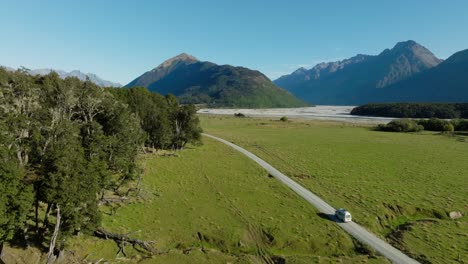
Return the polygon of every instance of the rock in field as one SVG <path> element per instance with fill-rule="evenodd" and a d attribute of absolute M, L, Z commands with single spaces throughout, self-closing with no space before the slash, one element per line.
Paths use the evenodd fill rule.
<path fill-rule="evenodd" d="M 453 211 L 449 213 L 450 218 L 453 219 L 457 219 L 462 217 L 463 216 L 461 212 L 457 211 Z"/>

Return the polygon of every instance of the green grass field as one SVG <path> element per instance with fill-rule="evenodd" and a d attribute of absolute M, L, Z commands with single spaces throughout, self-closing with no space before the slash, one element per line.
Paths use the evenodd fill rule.
<path fill-rule="evenodd" d="M 131 246 L 126 247 L 127 258 L 121 254 L 116 258 L 118 248 L 114 242 L 85 236 L 79 237 L 69 241 L 68 247 L 74 251 L 79 259 L 96 260 L 149 263 L 268 263 L 283 258 L 289 263 L 388 263 L 381 257 L 370 254 L 332 222 L 321 218 L 315 209 L 273 178 L 251 160 L 221 143 L 205 138 L 203 146 L 188 148 L 178 153 L 179 157 L 166 157 L 159 155 L 146 155 L 141 162 L 145 169 L 142 196 L 144 200 L 123 206 L 112 216 L 104 214 L 103 225 L 106 229 L 145 240 L 153 240 L 160 254 L 150 257 L 143 253 L 133 250 Z"/>
<path fill-rule="evenodd" d="M 284 259 L 288 263 L 388 263 L 388 261 L 358 243 L 332 222 L 319 216 L 314 208 L 273 178 L 248 158 L 219 142 L 205 138 L 202 146 L 190 147 L 177 153 L 177 157 L 154 154 L 143 155 L 140 162 L 144 171 L 141 197 L 117 209 L 114 215 L 109 214 L 110 208 L 103 205 L 103 227 L 110 231 L 141 239 L 154 241 L 159 254 L 151 256 L 130 246 L 125 247 L 127 256 L 117 255 L 118 247 L 113 241 L 83 235 L 67 240 L 68 261 L 73 262 L 146 263 L 271 263 Z M 227 139 L 253 152 L 336 207 L 345 207 L 353 213 L 354 220 L 424 263 L 466 263 L 468 258 L 468 192 L 468 143 L 457 138 L 427 133 L 408 134 L 376 132 L 369 128 L 345 123 L 295 120 L 287 122 L 265 119 L 201 116 L 201 122 L 205 132 Z M 22 259 L 37 258 L 38 253 L 32 250 L 29 254 L 17 249 L 10 249 L 11 254 L 22 255 Z M 452 211 L 461 211 L 465 216 L 455 221 L 446 215 Z"/>
<path fill-rule="evenodd" d="M 251 151 L 326 200 L 336 207 L 344 207 L 351 211 L 356 222 L 385 238 L 421 261 L 427 260 L 433 263 L 466 263 L 468 259 L 468 158 L 468 140 L 425 132 L 414 134 L 379 132 L 373 131 L 369 128 L 351 124 L 317 121 L 301 121 L 281 122 L 276 120 L 266 119 L 202 116 L 202 126 L 206 132 L 226 139 Z M 461 211 L 465 217 L 455 220 L 450 219 L 447 214 L 452 211 Z"/>

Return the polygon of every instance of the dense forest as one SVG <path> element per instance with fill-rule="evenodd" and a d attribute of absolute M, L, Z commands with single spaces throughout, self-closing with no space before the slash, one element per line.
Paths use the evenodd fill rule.
<path fill-rule="evenodd" d="M 444 119 L 463 118 L 468 118 L 468 103 L 383 103 L 381 104 L 368 104 L 356 107 L 351 111 L 351 115 L 371 116 L 386 117 L 409 118 L 440 118 Z"/>
<path fill-rule="evenodd" d="M 53 259 L 57 240 L 61 243 L 70 235 L 95 231 L 100 225 L 99 201 L 109 189 L 116 192 L 123 184 L 139 177 L 139 170 L 136 162 L 138 154 L 148 148 L 167 149 L 181 149 L 188 143 L 199 144 L 201 131 L 194 106 L 180 106 L 174 96 L 163 96 L 149 92 L 144 88 L 123 89 L 113 88 L 102 88 L 89 81 L 81 81 L 74 77 L 62 79 L 54 72 L 44 76 L 32 76 L 21 70 L 10 72 L 0 67 L 0 258 L 4 242 L 27 243 L 33 241 L 39 245 L 49 244 L 49 259 Z"/>

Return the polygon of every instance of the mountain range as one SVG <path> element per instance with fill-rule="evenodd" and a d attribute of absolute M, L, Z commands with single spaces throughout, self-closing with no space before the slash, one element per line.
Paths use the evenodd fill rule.
<path fill-rule="evenodd" d="M 373 102 L 457 102 L 459 103 L 468 102 L 468 49 L 467 49 L 454 54 L 441 63 L 434 67 L 379 90 L 378 93 L 373 93 L 369 95 Z"/>
<path fill-rule="evenodd" d="M 190 55 L 184 53 L 167 60 L 155 68 L 143 74 L 125 86 L 126 88 L 140 86 L 147 87 L 150 91 L 157 92 L 164 95 L 169 94 L 173 94 L 178 97 L 181 103 L 206 104 L 211 107 L 233 107 L 256 108 L 287 107 L 295 107 L 306 106 L 309 105 L 294 96 L 289 92 L 278 87 L 261 72 L 242 67 L 236 67 L 228 65 L 218 65 L 214 63 L 205 61 L 201 61 Z"/>
<path fill-rule="evenodd" d="M 82 72 L 78 70 L 74 70 L 70 72 L 62 71 L 63 70 L 45 69 L 37 69 L 33 70 L 30 70 L 29 73 L 33 75 L 46 75 L 53 71 L 57 72 L 57 73 L 61 78 L 72 77 L 76 77 L 81 80 L 83 81 L 87 78 L 88 78 L 94 83 L 100 86 L 105 87 L 119 87 L 123 86 L 119 83 L 117 83 L 105 80 L 101 78 L 95 74 L 91 73 L 82 73 Z"/>
<path fill-rule="evenodd" d="M 123 86 L 119 83 L 117 83 L 105 80 L 101 78 L 95 74 L 91 73 L 82 73 L 82 72 L 78 70 L 74 70 L 70 72 L 68 72 L 61 70 L 51 69 L 43 68 L 45 69 L 40 69 L 28 70 L 28 73 L 32 75 L 46 75 L 52 72 L 53 71 L 57 73 L 60 77 L 60 78 L 64 79 L 68 77 L 76 77 L 81 80 L 83 81 L 87 78 L 88 78 L 94 83 L 100 86 L 105 87 L 119 87 Z M 3 66 L 6 70 L 10 71 L 14 71 L 15 69 L 8 67 Z"/>
<path fill-rule="evenodd" d="M 378 55 L 359 54 L 353 57 L 339 61 L 319 63 L 310 69 L 300 68 L 290 74 L 282 76 L 273 82 L 261 72 L 243 67 L 238 67 L 199 60 L 193 56 L 183 53 L 165 61 L 158 66 L 136 78 L 125 86 L 127 88 L 141 86 L 164 95 L 173 94 L 183 103 L 204 104 L 210 107 L 255 108 L 300 107 L 312 104 L 333 105 L 358 105 L 370 103 L 393 102 L 468 102 L 468 49 L 455 53 L 444 61 L 436 57 L 430 50 L 414 41 L 411 40 L 397 43 L 393 48 L 384 50 Z M 49 69 L 28 70 L 30 74 L 44 75 L 54 71 L 62 78 L 73 76 L 83 80 L 87 78 L 98 85 L 106 87 L 121 87 L 120 84 L 104 80 L 91 73 L 86 74 L 76 70 L 71 72 Z M 15 69 L 4 67 L 12 72 Z"/>
<path fill-rule="evenodd" d="M 301 99 L 318 104 L 362 104 L 372 102 L 405 101 L 457 101 L 462 100 L 462 95 L 468 95 L 468 86 L 463 86 L 467 79 L 456 67 L 460 67 L 464 63 L 444 63 L 429 50 L 414 41 L 398 42 L 392 49 L 386 49 L 377 55 L 364 55 L 360 54 L 351 58 L 336 62 L 321 63 L 309 70 L 301 68 L 290 74 L 281 77 L 273 82 L 277 85 L 290 91 Z M 455 93 L 448 95 L 445 86 L 449 84 L 456 88 L 452 89 Z M 433 78 L 438 78 L 438 84 L 426 81 Z M 426 95 L 429 90 L 434 91 L 432 96 Z M 448 61 L 452 61 L 449 57 Z"/>

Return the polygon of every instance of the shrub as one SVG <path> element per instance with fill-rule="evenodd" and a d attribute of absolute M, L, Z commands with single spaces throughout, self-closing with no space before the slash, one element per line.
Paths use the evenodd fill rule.
<path fill-rule="evenodd" d="M 454 131 L 454 126 L 450 121 L 438 119 L 436 118 L 432 118 L 430 119 L 426 119 L 418 120 L 417 122 L 418 124 L 423 126 L 425 130 L 432 131 L 447 131 L 451 132 Z"/>
<path fill-rule="evenodd" d="M 284 116 L 280 118 L 280 122 L 281 121 L 285 122 L 288 121 L 288 117 Z"/>
<path fill-rule="evenodd" d="M 399 120 L 394 120 L 389 123 L 386 125 L 379 125 L 376 129 L 381 131 L 398 132 L 418 132 L 424 129 L 424 127 L 420 125 L 415 121 L 410 119 L 397 119 Z"/>
<path fill-rule="evenodd" d="M 241 117 L 242 118 L 246 116 L 242 113 L 235 113 L 234 116 L 237 117 Z"/>
<path fill-rule="evenodd" d="M 468 119 L 453 119 L 451 122 L 452 125 L 454 126 L 454 130 L 457 131 L 468 131 Z"/>
<path fill-rule="evenodd" d="M 453 124 L 449 123 L 448 123 L 444 125 L 443 129 L 445 129 L 442 131 L 450 132 L 454 132 L 455 129 L 454 128 Z"/>

